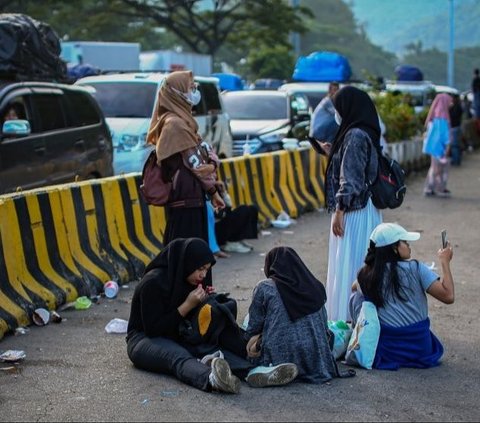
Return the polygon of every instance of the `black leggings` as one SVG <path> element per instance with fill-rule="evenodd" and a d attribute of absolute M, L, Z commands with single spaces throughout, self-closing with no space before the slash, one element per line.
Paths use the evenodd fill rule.
<path fill-rule="evenodd" d="M 145 370 L 174 376 L 179 380 L 193 387 L 206 391 L 212 391 L 209 382 L 209 376 L 212 366 L 201 363 L 197 357 L 185 347 L 171 339 L 162 337 L 150 338 L 146 337 L 143 332 L 139 332 L 130 336 L 127 342 L 127 353 L 135 367 Z M 245 357 L 246 352 L 243 339 L 238 338 L 238 333 L 234 334 L 226 330 L 220 337 L 220 344 L 226 347 L 211 346 L 211 351 L 221 350 L 235 375 L 242 379 L 246 377 L 249 370 L 254 367 Z"/>

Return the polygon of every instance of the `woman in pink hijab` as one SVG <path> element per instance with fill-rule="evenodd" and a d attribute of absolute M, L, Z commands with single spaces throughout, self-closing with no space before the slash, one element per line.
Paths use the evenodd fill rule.
<path fill-rule="evenodd" d="M 425 122 L 426 129 L 427 131 L 423 146 L 423 152 L 431 156 L 431 164 L 426 179 L 424 189 L 424 196 L 431 196 L 438 195 L 443 196 L 449 196 L 450 192 L 447 188 L 449 159 L 448 159 L 450 147 L 451 127 L 449 113 L 449 109 L 452 103 L 452 99 L 450 95 L 445 93 L 441 93 L 436 95 L 432 104 Z"/>

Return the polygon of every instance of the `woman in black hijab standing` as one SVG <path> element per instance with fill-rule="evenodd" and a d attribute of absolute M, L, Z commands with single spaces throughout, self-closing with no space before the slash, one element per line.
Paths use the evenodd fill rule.
<path fill-rule="evenodd" d="M 247 333 L 247 337 L 252 340 L 260 339 L 257 349 L 252 346 L 253 342 L 249 342 L 249 354 L 255 364 L 266 366 L 289 362 L 296 364 L 298 375 L 296 380 L 309 383 L 324 383 L 339 375 L 329 344 L 327 334 L 328 328 L 326 311 L 324 306 L 326 299 L 325 289 L 322 283 L 316 279 L 295 251 L 289 247 L 275 247 L 266 255 L 264 271 L 267 279 L 260 281 L 254 289 L 252 302 L 249 308 Z"/>
<path fill-rule="evenodd" d="M 380 150 L 380 131 L 378 115 L 374 103 L 366 92 L 352 86 L 345 86 L 333 96 L 333 103 L 336 111 L 335 116 L 339 129 L 330 149 L 326 171 L 325 184 L 327 211 L 332 214 L 330 233 L 327 281 L 327 312 L 329 320 L 349 320 L 348 305 L 352 285 L 362 264 L 367 251 L 371 232 L 383 220 L 381 212 L 373 205 L 368 187 L 370 181 L 375 181 L 378 168 L 377 149 Z"/>

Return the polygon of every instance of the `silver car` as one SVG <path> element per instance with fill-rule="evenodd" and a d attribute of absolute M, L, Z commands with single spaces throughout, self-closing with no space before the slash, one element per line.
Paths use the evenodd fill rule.
<path fill-rule="evenodd" d="M 116 175 L 125 173 L 142 171 L 144 163 L 153 147 L 146 143 L 146 136 L 161 84 L 167 74 L 158 72 L 131 72 L 100 75 L 82 78 L 76 81 L 76 85 L 88 86 L 102 109 L 112 134 L 114 149 L 114 171 Z M 196 76 L 195 79 L 202 94 L 202 101 L 194 107 L 193 112 L 199 126 L 199 131 L 202 138 L 210 144 L 220 157 L 230 157 L 232 153 L 232 140 L 228 117 L 225 111 L 218 87 L 218 78 Z"/>

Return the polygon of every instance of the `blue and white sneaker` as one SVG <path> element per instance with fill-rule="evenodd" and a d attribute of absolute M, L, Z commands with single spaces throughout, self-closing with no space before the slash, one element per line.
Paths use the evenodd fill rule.
<path fill-rule="evenodd" d="M 293 381 L 298 376 L 298 367 L 293 363 L 283 363 L 276 366 L 260 366 L 256 367 L 249 372 L 246 378 L 247 383 L 252 387 L 261 387 L 285 385 Z"/>

